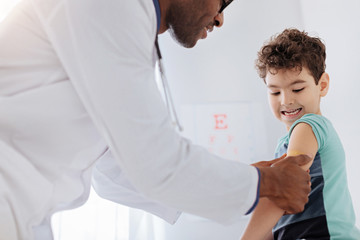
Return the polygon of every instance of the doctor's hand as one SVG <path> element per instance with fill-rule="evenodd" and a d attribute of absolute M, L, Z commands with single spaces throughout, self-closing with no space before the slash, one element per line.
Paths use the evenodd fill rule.
<path fill-rule="evenodd" d="M 275 160 L 267 161 L 262 161 L 251 164 L 253 166 L 258 167 L 256 168 L 263 167 L 270 167 L 274 164 L 282 160 L 286 157 L 286 154 L 283 155 L 279 158 L 273 159 Z"/>
<path fill-rule="evenodd" d="M 302 212 L 306 203 L 308 202 L 308 198 L 311 188 L 309 171 L 304 171 L 300 166 L 307 164 L 313 159 L 306 155 L 300 155 L 296 156 L 282 157 L 269 162 L 272 164 L 265 164 L 263 162 L 252 164 L 259 169 L 261 175 L 260 190 L 260 197 L 266 197 L 273 201 L 277 206 L 286 211 L 286 213 L 291 214 Z"/>

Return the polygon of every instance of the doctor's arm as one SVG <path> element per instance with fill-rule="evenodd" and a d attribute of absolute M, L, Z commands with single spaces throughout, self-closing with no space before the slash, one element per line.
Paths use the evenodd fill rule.
<path fill-rule="evenodd" d="M 259 203 L 254 211 L 252 215 L 249 223 L 241 239 L 244 240 L 265 240 L 272 239 L 272 235 L 271 233 L 272 229 L 285 212 L 284 210 L 280 208 L 272 201 L 268 198 L 260 198 Z M 287 152 L 288 157 L 294 156 L 302 154 L 306 154 L 315 157 L 318 147 L 317 141 L 315 136 L 312 130 L 311 126 L 305 123 L 298 123 L 294 128 L 291 134 Z M 303 170 L 307 171 L 312 164 L 313 160 L 312 161 L 302 166 Z M 288 159 L 286 158 L 274 164 L 272 167 L 275 167 L 283 161 L 288 161 Z"/>
<path fill-rule="evenodd" d="M 92 180 L 92 186 L 98 195 L 103 198 L 129 207 L 143 210 L 157 216 L 171 224 L 175 224 L 182 213 L 176 209 L 167 206 L 159 202 L 150 199 L 145 196 L 136 189 L 119 166 L 109 150 L 99 159 L 93 169 Z"/>

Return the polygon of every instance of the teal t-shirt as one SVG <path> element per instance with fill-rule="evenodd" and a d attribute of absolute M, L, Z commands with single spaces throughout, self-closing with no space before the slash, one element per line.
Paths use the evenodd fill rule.
<path fill-rule="evenodd" d="M 287 135 L 286 135 L 279 140 L 275 155 L 279 157 L 286 153 L 292 131 L 297 124 L 302 122 L 310 125 L 316 138 L 318 145 L 318 151 L 310 168 L 310 172 L 312 185 L 312 189 L 309 197 L 309 201 L 306 205 L 304 211 L 300 213 L 291 215 L 284 215 L 274 228 L 274 231 L 290 224 L 309 219 L 322 216 L 326 216 L 330 239 L 347 240 L 360 240 L 360 232 L 355 225 L 355 215 L 351 198 L 348 188 L 346 170 L 344 149 L 338 136 L 330 121 L 322 116 L 314 114 L 306 114 L 292 125 Z M 296 227 L 296 223 L 292 226 Z"/>

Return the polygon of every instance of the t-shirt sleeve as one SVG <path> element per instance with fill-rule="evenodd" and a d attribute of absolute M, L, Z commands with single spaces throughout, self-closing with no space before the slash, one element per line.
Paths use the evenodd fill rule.
<path fill-rule="evenodd" d="M 301 123 L 305 123 L 311 126 L 313 132 L 315 136 L 318 143 L 318 148 L 319 150 L 325 145 L 328 134 L 328 121 L 323 116 L 314 114 L 306 114 L 300 119 L 295 122 L 290 129 L 289 134 L 291 136 L 292 131 L 296 126 L 297 124 Z"/>

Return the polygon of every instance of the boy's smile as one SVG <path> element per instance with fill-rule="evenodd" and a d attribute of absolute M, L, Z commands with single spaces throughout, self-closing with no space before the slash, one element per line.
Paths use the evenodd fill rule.
<path fill-rule="evenodd" d="M 284 117 L 291 118 L 296 118 L 300 115 L 302 108 L 299 108 L 295 109 L 286 109 L 282 111 L 281 112 L 282 115 L 283 113 Z"/>
<path fill-rule="evenodd" d="M 320 79 L 317 86 L 314 78 L 306 67 L 302 67 L 302 71 L 295 69 L 280 69 L 274 74 L 268 72 L 265 79 L 268 89 L 268 95 L 269 103 L 275 117 L 285 124 L 288 130 L 294 122 L 305 114 L 312 113 L 321 115 L 320 106 L 320 98 L 326 95 L 328 87 L 328 76 L 325 72 Z"/>

